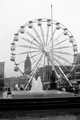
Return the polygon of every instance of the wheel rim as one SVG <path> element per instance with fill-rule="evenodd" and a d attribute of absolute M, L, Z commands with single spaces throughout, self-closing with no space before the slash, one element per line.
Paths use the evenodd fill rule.
<path fill-rule="evenodd" d="M 22 26 L 20 28 L 16 34 L 14 35 L 14 39 L 12 43 L 10 44 L 12 45 L 11 48 L 12 53 L 11 54 L 11 61 L 14 61 L 15 67 L 15 71 L 20 71 L 20 73 L 26 76 L 26 74 L 24 71 L 24 63 L 26 59 L 27 56 L 29 56 L 31 63 L 26 70 L 27 72 L 30 68 L 31 70 L 31 75 L 34 75 L 40 67 L 44 67 L 50 65 L 51 67 L 52 55 L 51 57 L 53 51 L 53 54 L 54 66 L 62 67 L 61 68 L 64 73 L 70 73 L 70 72 L 73 68 L 73 64 L 75 61 L 75 57 L 78 52 L 77 51 L 77 45 L 73 36 L 69 30 L 64 26 L 58 22 L 57 21 L 53 21 L 49 19 L 38 19 L 36 20 L 30 21 Z M 51 32 L 51 24 L 53 24 L 53 50 L 52 52 L 51 43 L 52 37 Z M 56 67 L 55 69 L 58 75 L 61 73 L 59 71 Z M 68 69 L 68 66 L 72 66 L 70 67 Z"/>

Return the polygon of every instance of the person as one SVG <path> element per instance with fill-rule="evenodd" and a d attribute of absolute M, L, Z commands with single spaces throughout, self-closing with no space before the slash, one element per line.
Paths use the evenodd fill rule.
<path fill-rule="evenodd" d="M 7 94 L 7 95 L 11 95 L 11 91 L 10 87 L 8 87 Z"/>
<path fill-rule="evenodd" d="M 62 91 L 66 92 L 66 88 L 64 87 L 63 86 Z"/>
<path fill-rule="evenodd" d="M 23 84 L 20 85 L 20 90 L 23 90 L 24 88 Z"/>
<path fill-rule="evenodd" d="M 11 89 L 12 88 L 8 87 L 7 92 L 7 96 L 5 97 L 9 98 L 12 98 L 12 94 Z"/>

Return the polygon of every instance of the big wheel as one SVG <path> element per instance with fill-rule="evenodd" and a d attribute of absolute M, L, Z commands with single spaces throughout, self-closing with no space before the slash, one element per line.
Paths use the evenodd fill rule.
<path fill-rule="evenodd" d="M 10 44 L 12 45 L 11 48 L 12 53 L 11 54 L 11 61 L 13 61 L 15 66 L 14 65 L 14 69 L 16 72 L 20 72 L 23 75 L 28 77 L 27 74 L 27 73 L 30 69 L 30 74 L 28 75 L 33 76 L 42 66 L 42 68 L 46 66 L 52 66 L 52 62 L 53 62 L 55 70 L 58 76 L 59 75 L 62 73 L 66 75 L 71 72 L 71 71 L 73 68 L 73 64 L 75 61 L 76 56 L 77 52 L 77 46 L 73 36 L 69 30 L 63 25 L 56 21 L 52 21 L 51 19 L 35 19 L 37 20 L 30 21 L 20 27 L 20 28 L 16 34 L 14 34 L 14 39 L 12 43 Z M 25 62 L 28 57 L 28 59 L 30 64 L 27 63 L 26 71 L 24 68 Z M 51 25 L 53 25 L 53 34 L 51 31 Z M 53 42 L 53 49 L 52 46 L 52 40 Z M 53 54 L 53 58 L 52 56 Z"/>

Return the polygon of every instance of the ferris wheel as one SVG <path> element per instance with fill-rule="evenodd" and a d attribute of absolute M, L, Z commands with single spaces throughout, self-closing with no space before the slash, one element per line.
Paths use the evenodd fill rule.
<path fill-rule="evenodd" d="M 75 61 L 75 57 L 78 52 L 77 49 L 77 45 L 73 36 L 69 30 L 65 26 L 58 22 L 50 19 L 46 19 L 44 18 L 42 19 L 36 19 L 28 22 L 21 26 L 19 30 L 14 34 L 14 38 L 12 43 L 11 44 L 11 61 L 13 61 L 15 66 L 14 65 L 14 70 L 17 72 L 19 72 L 24 75 L 27 76 L 24 71 L 24 64 L 27 56 L 29 57 L 31 62 L 31 66 L 28 66 L 26 70 L 27 72 L 31 67 L 31 71 L 30 76 L 32 76 L 36 73 L 39 68 L 47 66 L 52 66 L 52 62 L 54 64 L 54 68 L 57 75 L 60 75 L 60 73 L 67 74 L 65 73 L 70 73 L 73 68 L 73 64 Z M 53 33 L 51 30 L 51 25 L 53 25 Z"/>

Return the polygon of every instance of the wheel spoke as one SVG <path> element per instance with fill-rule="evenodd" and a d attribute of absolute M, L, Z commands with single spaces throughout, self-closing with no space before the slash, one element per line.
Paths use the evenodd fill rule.
<path fill-rule="evenodd" d="M 30 56 L 30 58 L 33 58 L 39 55 L 40 54 L 42 53 L 40 52 L 36 54 Z"/>
<path fill-rule="evenodd" d="M 54 44 L 63 34 L 62 33 L 58 35 L 57 38 L 54 39 Z"/>
<path fill-rule="evenodd" d="M 72 65 L 72 63 L 71 63 L 66 59 L 58 55 L 55 54 L 53 55 L 59 58 L 67 63 L 69 63 L 69 65 Z"/>
<path fill-rule="evenodd" d="M 34 41 L 40 46 L 41 46 L 41 44 L 31 33 L 27 32 L 27 33 L 33 40 Z"/>
<path fill-rule="evenodd" d="M 55 46 L 60 45 L 61 44 L 70 39 L 68 38 L 66 39 L 61 41 L 56 44 L 53 45 Z"/>
<path fill-rule="evenodd" d="M 25 54 L 38 52 L 39 51 L 28 51 L 24 52 L 16 54 L 17 55 L 21 55 Z"/>
<path fill-rule="evenodd" d="M 54 47 L 54 50 L 59 49 L 61 49 L 72 48 L 72 46 L 65 46 L 61 47 L 56 47 L 58 48 Z"/>
<path fill-rule="evenodd" d="M 52 38 L 54 35 L 56 31 L 56 27 L 55 30 L 54 30 L 52 35 L 48 43 L 48 46 L 51 42 Z"/>
<path fill-rule="evenodd" d="M 42 41 L 39 34 L 38 34 L 37 30 L 33 27 L 33 30 L 40 42 L 42 43 Z"/>
<path fill-rule="evenodd" d="M 41 33 L 43 40 L 43 44 L 45 45 L 44 33 L 43 30 L 42 26 L 40 26 Z"/>
<path fill-rule="evenodd" d="M 41 54 L 41 55 L 35 64 L 34 68 L 36 68 L 36 65 L 37 67 L 40 62 L 42 58 L 43 54 Z"/>
<path fill-rule="evenodd" d="M 46 42 L 46 46 L 48 42 L 49 32 L 49 26 L 47 26 L 47 31 Z"/>
<path fill-rule="evenodd" d="M 70 85 L 72 88 L 72 85 L 67 77 L 64 72 L 59 65 L 58 67 L 61 73 L 64 77 L 65 79 Z M 56 60 L 58 64 L 60 64 L 58 60 Z"/>
<path fill-rule="evenodd" d="M 24 59 L 23 61 L 22 61 L 19 63 L 17 64 L 19 65 L 23 64 L 25 61 Z"/>
<path fill-rule="evenodd" d="M 66 72 L 70 72 L 70 70 L 64 65 L 56 58 L 54 58 L 56 62 L 56 64 L 59 64 L 57 66 L 61 67 L 59 66 L 61 66 L 66 70 L 68 71 Z"/>
<path fill-rule="evenodd" d="M 66 55 L 73 56 L 72 54 L 65 52 L 57 51 L 53 51 L 56 53 L 62 54 Z"/>
<path fill-rule="evenodd" d="M 36 46 L 39 47 L 37 44 L 30 40 L 23 37 L 18 37 L 21 39 L 25 41 L 26 41 L 26 42 L 31 44 L 31 43 Z"/>
<path fill-rule="evenodd" d="M 39 48 L 27 45 L 16 45 L 16 47 L 28 48 L 35 49 L 39 49 Z"/>

